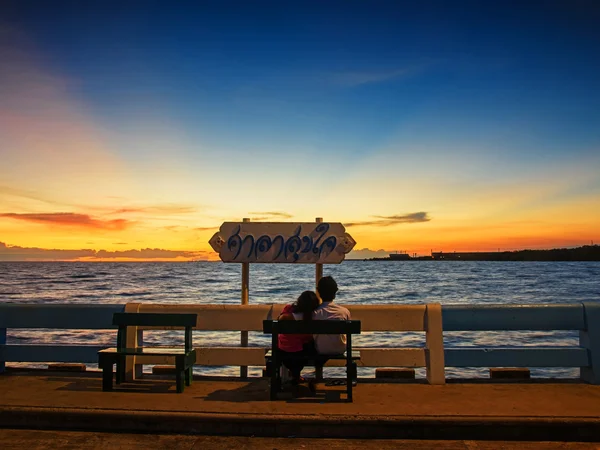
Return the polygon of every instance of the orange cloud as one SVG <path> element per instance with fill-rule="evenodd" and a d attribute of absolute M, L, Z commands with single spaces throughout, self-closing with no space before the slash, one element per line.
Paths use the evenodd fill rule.
<path fill-rule="evenodd" d="M 4 217 L 36 223 L 88 228 L 115 230 L 123 230 L 133 223 L 124 219 L 104 220 L 95 219 L 85 214 L 70 213 L 64 212 L 58 213 L 26 213 L 22 214 L 16 213 L 1 213 L 0 217 Z"/>
<path fill-rule="evenodd" d="M 119 261 L 182 261 L 195 260 L 199 259 L 204 260 L 214 259 L 212 252 L 204 251 L 180 251 L 161 249 L 156 248 L 134 249 L 122 251 L 115 251 L 84 249 L 69 250 L 61 249 L 49 249 L 33 247 L 10 246 L 0 241 L 0 261 L 112 261 L 110 260 Z"/>
<path fill-rule="evenodd" d="M 404 215 L 382 216 L 371 216 L 378 220 L 345 223 L 345 227 L 364 226 L 388 226 L 405 223 L 416 223 L 427 222 L 431 220 L 428 216 L 428 212 L 418 212 Z"/>
<path fill-rule="evenodd" d="M 251 218 L 256 221 L 264 221 L 271 220 L 276 218 L 279 219 L 288 219 L 294 217 L 288 213 L 282 212 L 250 212 L 249 215 L 258 216 Z"/>
<path fill-rule="evenodd" d="M 115 210 L 112 214 L 140 213 L 159 214 L 185 214 L 192 213 L 196 212 L 196 208 L 190 206 L 180 205 L 160 205 L 156 206 L 138 207 L 133 207 L 123 208 Z"/>

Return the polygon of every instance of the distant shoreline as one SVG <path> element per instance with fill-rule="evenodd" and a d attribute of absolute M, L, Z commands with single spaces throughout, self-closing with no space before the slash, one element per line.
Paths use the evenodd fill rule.
<path fill-rule="evenodd" d="M 363 261 L 561 261 L 565 262 L 572 261 L 600 261 L 600 245 L 587 245 L 582 247 L 572 248 L 564 248 L 545 250 L 526 250 L 495 252 L 432 252 L 431 256 L 426 256 L 412 257 L 406 253 L 396 254 L 392 254 L 388 257 L 380 258 L 352 259 L 346 260 Z"/>

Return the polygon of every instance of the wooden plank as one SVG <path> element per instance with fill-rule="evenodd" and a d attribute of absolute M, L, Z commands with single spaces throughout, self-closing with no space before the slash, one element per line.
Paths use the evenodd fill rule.
<path fill-rule="evenodd" d="M 115 347 L 113 348 L 105 348 L 100 351 L 100 353 L 120 353 L 126 355 L 141 355 L 139 356 L 148 355 L 157 355 L 161 356 L 170 355 L 181 355 L 186 353 L 185 349 L 181 347 L 174 348 L 162 347 L 150 347 L 132 348 L 118 349 Z"/>
<path fill-rule="evenodd" d="M 217 233 L 208 241 L 211 246 L 219 255 L 222 262 L 253 263 L 292 263 L 329 264 L 340 263 L 348 252 L 354 247 L 355 241 L 345 230 L 344 226 L 340 223 L 298 222 L 224 222 Z"/>
<path fill-rule="evenodd" d="M 196 365 L 217 366 L 229 365 L 234 366 L 244 365 L 249 366 L 265 366 L 265 356 L 269 349 L 257 347 L 196 347 L 197 356 Z M 425 367 L 425 350 L 418 348 L 362 348 L 358 350 L 361 358 L 356 365 L 364 367 Z M 137 362 L 144 364 L 174 364 L 174 357 L 137 356 Z M 345 360 L 330 360 L 325 366 L 336 366 L 340 367 L 345 365 Z"/>
<path fill-rule="evenodd" d="M 113 316 L 113 324 L 117 326 L 121 325 L 138 326 L 157 326 L 179 329 L 186 327 L 195 327 L 197 319 L 197 314 L 173 313 L 141 313 L 115 313 Z"/>
<path fill-rule="evenodd" d="M 262 331 L 262 321 L 266 319 L 277 319 L 282 310 L 285 305 L 271 305 L 267 304 L 263 305 L 185 305 L 151 304 L 145 303 L 140 305 L 140 312 L 181 313 L 194 313 L 198 315 L 195 330 L 216 331 Z M 162 329 L 162 327 L 143 327 L 143 329 Z"/>
<path fill-rule="evenodd" d="M 34 304 L 0 304 L 0 328 L 43 328 L 66 329 L 111 329 L 116 327 L 112 325 L 112 318 L 114 313 L 124 311 L 124 305 L 93 305 L 59 304 L 48 305 Z"/>
<path fill-rule="evenodd" d="M 217 366 L 231 365 L 232 366 L 264 366 L 265 362 L 265 358 L 266 348 L 254 347 L 196 347 L 196 365 Z M 176 360 L 172 357 L 148 356 L 137 356 L 136 361 L 141 364 L 174 364 Z"/>
<path fill-rule="evenodd" d="M 515 330 L 582 330 L 585 326 L 583 305 L 579 304 L 564 304 L 552 305 L 538 304 L 536 305 L 444 305 L 442 309 L 444 331 Z"/>
<path fill-rule="evenodd" d="M 427 310 L 426 319 L 426 367 L 427 379 L 430 384 L 443 385 L 445 382 L 444 348 L 442 326 L 442 317 L 441 306 L 438 302 L 437 304 L 429 304 L 426 306 Z"/>
<path fill-rule="evenodd" d="M 361 321 L 361 327 L 362 331 L 425 331 L 425 321 L 426 305 L 385 305 L 344 305 L 349 309 L 352 319 Z"/>
<path fill-rule="evenodd" d="M 364 367 L 424 367 L 426 363 L 424 348 L 359 348 L 361 358 L 357 365 Z"/>
<path fill-rule="evenodd" d="M 284 304 L 246 305 L 177 305 L 142 303 L 138 312 L 185 313 L 196 313 L 198 317 L 195 329 L 209 331 L 263 331 L 263 320 L 276 320 L 285 306 Z M 361 320 L 361 331 L 425 331 L 425 321 L 426 305 L 342 305 L 349 309 L 353 320 Z M 164 329 L 161 327 L 143 327 L 143 329 Z"/>
<path fill-rule="evenodd" d="M 0 347 L 0 360 L 8 362 L 53 362 L 76 363 L 98 363 L 98 352 L 107 346 L 89 345 L 66 345 L 62 346 L 44 345 L 4 345 Z"/>
<path fill-rule="evenodd" d="M 550 348 L 530 347 L 522 348 L 445 348 L 445 367 L 584 367 L 590 364 L 587 349 L 578 347 Z"/>

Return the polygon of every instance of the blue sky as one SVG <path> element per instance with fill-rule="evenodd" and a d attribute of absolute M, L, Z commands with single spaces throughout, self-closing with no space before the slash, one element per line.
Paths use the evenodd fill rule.
<path fill-rule="evenodd" d="M 193 217 L 203 228 L 256 211 L 279 211 L 304 220 L 323 215 L 344 191 L 358 200 L 331 210 L 341 221 L 356 222 L 370 217 L 430 211 L 436 217 L 428 227 L 451 219 L 448 210 L 465 203 L 465 191 L 492 190 L 490 197 L 500 198 L 509 185 L 545 192 L 519 205 L 495 209 L 496 221 L 513 212 L 566 199 L 550 215 L 559 217 L 565 202 L 572 208 L 586 198 L 585 208 L 593 209 L 600 193 L 600 179 L 593 174 L 600 169 L 600 5 L 593 1 L 503 2 L 387 2 L 379 1 L 263 2 L 65 1 L 41 2 L 24 0 L 5 3 L 0 21 L 6 63 L 23 77 L 4 72 L 5 95 L 13 95 L 7 117 L 36 115 L 41 124 L 64 106 L 64 123 L 80 118 L 87 138 L 124 171 L 121 178 L 138 181 L 135 189 L 119 178 L 126 201 L 133 204 L 184 203 L 204 212 Z M 65 202 L 65 186 L 20 160 L 26 138 L 15 134 L 3 150 L 14 164 L 12 173 L 0 171 L 0 181 L 12 189 L 46 189 Z M 292 179 L 310 196 L 325 192 L 313 206 L 300 200 L 271 199 L 267 180 L 279 185 Z M 98 195 L 107 176 L 90 179 L 91 187 L 80 201 L 94 206 L 107 201 Z M 27 93 L 40 83 L 52 86 L 52 99 L 41 99 Z M 240 189 L 251 178 L 257 183 L 248 207 L 240 198 Z M 562 171 L 569 178 L 559 190 L 549 188 Z M 71 158 L 67 151 L 53 160 L 58 169 Z M 13 208 L 18 201 L 5 199 L 5 212 L 21 213 Z M 574 227 L 591 227 L 597 216 L 588 217 Z M 225 178 L 229 187 L 215 195 L 210 186 L 220 186 Z M 43 140 L 52 148 L 52 133 L 45 128 Z M 170 194 L 148 193 L 158 184 Z M 394 184 L 396 176 L 406 178 L 406 184 Z M 427 178 L 435 178 L 438 184 L 422 185 Z M 388 251 L 404 244 L 390 241 Z M 470 213 L 463 222 L 479 221 Z M 573 236 L 565 244 L 583 241 Z M 470 182 L 469 188 L 460 185 L 460 179 Z M 398 198 L 409 195 L 411 200 L 404 203 Z M 514 244 L 526 242 L 523 235 Z M 67 245 L 57 236 L 57 245 Z"/>

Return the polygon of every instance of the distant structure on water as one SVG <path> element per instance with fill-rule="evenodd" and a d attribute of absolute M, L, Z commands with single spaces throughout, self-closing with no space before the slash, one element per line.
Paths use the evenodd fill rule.
<path fill-rule="evenodd" d="M 388 258 L 373 258 L 370 260 L 381 261 L 402 261 L 425 260 L 468 261 L 600 261 L 600 245 L 588 245 L 580 247 L 543 250 L 530 250 L 487 252 L 431 252 L 431 256 L 416 256 L 411 257 L 408 253 L 404 252 L 389 254 Z"/>

